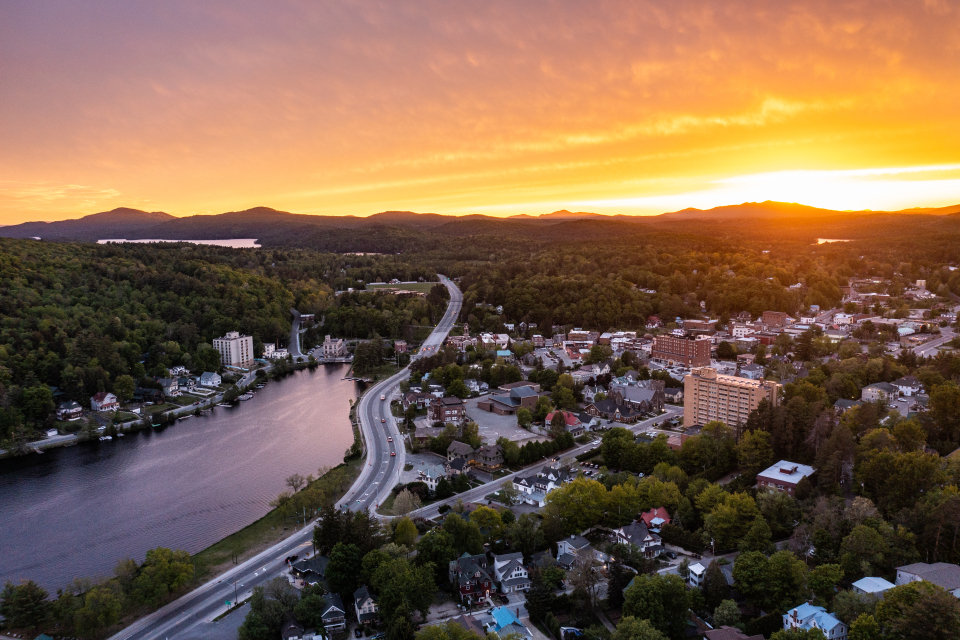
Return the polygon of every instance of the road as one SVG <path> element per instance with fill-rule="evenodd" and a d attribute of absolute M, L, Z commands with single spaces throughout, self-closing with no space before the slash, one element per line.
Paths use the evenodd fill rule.
<path fill-rule="evenodd" d="M 290 335 L 288 345 L 288 353 L 296 359 L 304 357 L 304 355 L 300 349 L 300 313 L 296 310 L 291 308 L 290 311 L 293 317 Z"/>
<path fill-rule="evenodd" d="M 937 338 L 914 348 L 914 352 L 917 356 L 928 357 L 935 356 L 938 352 L 938 348 L 956 336 L 950 327 L 941 328 L 941 337 Z"/>
<path fill-rule="evenodd" d="M 312 549 L 313 522 L 296 533 L 195 590 L 136 622 L 113 636 L 110 640 L 166 640 L 192 630 L 227 611 L 226 602 L 242 601 L 250 597 L 253 588 L 285 574 L 287 568 L 284 558 L 296 554 L 303 556 Z M 404 465 L 405 453 L 395 424 L 390 415 L 389 398 L 396 393 L 400 382 L 410 373 L 406 370 L 369 389 L 361 399 L 358 414 L 367 444 L 369 463 L 353 486 L 336 506 L 371 508 L 394 484 L 384 480 L 395 478 Z M 416 355 L 430 355 L 439 347 L 452 327 L 460 310 L 462 295 L 452 282 L 441 275 L 441 280 L 451 293 L 451 299 L 444 317 Z M 397 457 L 388 456 L 390 451 L 396 451 Z M 380 401 L 380 395 L 386 395 L 388 400 Z M 362 504 L 355 504 L 359 494 Z M 394 442 L 388 442 L 388 437 L 394 437 Z"/>
<path fill-rule="evenodd" d="M 357 412 L 367 449 L 367 463 L 361 475 L 344 497 L 340 504 L 352 510 L 376 510 L 399 480 L 399 476 L 405 464 L 405 448 L 395 420 L 392 415 L 390 405 L 392 399 L 399 391 L 400 383 L 409 376 L 410 370 L 406 368 L 393 376 L 369 388 L 360 399 Z M 444 316 L 413 358 L 433 355 L 442 345 L 460 312 L 462 301 L 462 294 L 452 281 L 441 275 L 440 279 L 450 293 L 451 298 Z"/>

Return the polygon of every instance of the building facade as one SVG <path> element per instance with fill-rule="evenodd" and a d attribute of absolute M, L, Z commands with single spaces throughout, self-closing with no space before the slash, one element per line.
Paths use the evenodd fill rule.
<path fill-rule="evenodd" d="M 213 339 L 213 346 L 220 354 L 221 360 L 221 364 L 225 366 L 244 367 L 252 365 L 254 361 L 253 341 L 252 336 L 246 335 L 241 335 L 237 332 L 228 332 L 224 337 Z"/>
<path fill-rule="evenodd" d="M 664 361 L 671 364 L 679 364 L 691 367 L 701 367 L 710 365 L 711 341 L 709 337 L 703 336 L 694 337 L 686 336 L 660 335 L 655 337 L 651 355 L 654 360 Z"/>
<path fill-rule="evenodd" d="M 341 339 L 333 339 L 330 335 L 326 335 L 325 340 L 322 346 L 324 358 L 339 358 L 347 356 L 347 349 L 345 340 Z"/>
<path fill-rule="evenodd" d="M 770 328 L 782 328 L 786 326 L 788 321 L 788 313 L 777 311 L 764 311 L 762 317 L 762 322 Z"/>
<path fill-rule="evenodd" d="M 692 370 L 684 379 L 684 426 L 688 428 L 715 420 L 719 420 L 729 426 L 746 423 L 749 413 L 758 407 L 759 403 L 766 398 L 774 407 L 778 405 L 781 385 L 773 381 L 755 380 L 720 374 L 714 368 L 704 367 Z"/>

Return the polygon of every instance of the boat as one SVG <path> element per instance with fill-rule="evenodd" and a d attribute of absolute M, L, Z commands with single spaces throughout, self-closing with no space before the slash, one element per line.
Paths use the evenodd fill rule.
<path fill-rule="evenodd" d="M 98 439 L 101 441 L 109 441 L 113 439 L 112 436 L 106 435 L 108 436 L 102 436 Z"/>
<path fill-rule="evenodd" d="M 192 415 L 186 415 L 178 418 L 178 420 L 184 420 L 193 417 Z"/>
<path fill-rule="evenodd" d="M 224 407 L 230 407 L 231 405 L 230 403 L 222 402 L 220 403 L 219 403 L 215 406 Z"/>
<path fill-rule="evenodd" d="M 121 433 L 117 433 L 117 437 L 124 437 L 125 434 Z"/>
<path fill-rule="evenodd" d="M 238 397 L 239 400 L 244 401 L 249 400 L 253 398 L 253 394 L 252 394 L 248 392 L 243 394 Z"/>

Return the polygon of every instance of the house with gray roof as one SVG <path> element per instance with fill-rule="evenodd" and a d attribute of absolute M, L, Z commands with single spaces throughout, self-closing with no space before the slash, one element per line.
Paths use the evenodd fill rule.
<path fill-rule="evenodd" d="M 447 450 L 447 458 L 449 462 L 459 458 L 469 462 L 473 460 L 474 456 L 474 449 L 468 444 L 456 440 L 451 442 Z"/>
<path fill-rule="evenodd" d="M 493 394 L 477 402 L 477 408 L 500 415 L 513 415 L 521 408 L 525 408 L 531 411 L 535 410 L 539 395 L 531 386 L 524 385 L 511 388 L 507 393 Z"/>
<path fill-rule="evenodd" d="M 852 400 L 840 398 L 833 405 L 835 410 L 838 414 L 842 414 L 854 407 L 863 405 L 863 400 Z"/>
<path fill-rule="evenodd" d="M 56 416 L 57 420 L 64 421 L 70 421 L 80 419 L 82 416 L 83 410 L 81 405 L 77 402 L 73 400 L 60 403 L 57 409 Z"/>
<path fill-rule="evenodd" d="M 920 393 L 922 386 L 919 380 L 913 376 L 905 376 L 896 380 L 892 383 L 903 396 L 912 396 Z"/>
<path fill-rule="evenodd" d="M 642 552 L 645 558 L 652 558 L 661 554 L 663 550 L 663 545 L 660 536 L 650 531 L 645 523 L 641 520 L 619 528 L 614 531 L 617 538 L 617 543 L 630 545 Z"/>
<path fill-rule="evenodd" d="M 879 382 L 867 386 L 862 389 L 861 397 L 865 401 L 873 402 L 879 400 L 885 402 L 898 397 L 899 391 L 897 387 L 885 382 Z"/>
<path fill-rule="evenodd" d="M 291 570 L 294 576 L 302 580 L 308 584 L 314 584 L 320 582 L 325 583 L 325 570 L 329 562 L 329 558 L 318 554 L 310 558 L 303 559 L 296 562 L 291 565 Z"/>
<path fill-rule="evenodd" d="M 523 555 L 520 551 L 515 553 L 498 555 L 493 555 L 493 566 L 495 579 L 500 585 L 501 593 L 509 593 L 529 589 L 531 585 L 527 570 L 523 563 Z"/>
<path fill-rule="evenodd" d="M 469 603 L 474 603 L 489 597 L 494 581 L 490 571 L 488 562 L 485 554 L 471 555 L 465 552 L 461 557 L 449 563 L 448 571 L 451 582 L 455 584 L 458 589 L 462 602 Z"/>
<path fill-rule="evenodd" d="M 370 624 L 375 622 L 379 617 L 379 607 L 375 597 L 365 584 L 361 586 L 353 594 L 355 611 L 357 619 L 360 624 Z"/>
<path fill-rule="evenodd" d="M 960 565 L 939 562 L 930 564 L 919 562 L 897 568 L 896 586 L 899 586 L 910 582 L 923 580 L 936 585 L 946 590 L 956 597 L 960 598 Z"/>
<path fill-rule="evenodd" d="M 344 631 L 346 629 L 345 610 L 342 600 L 338 594 L 334 593 L 329 593 L 323 596 L 324 604 L 321 616 L 324 628 L 328 633 Z"/>

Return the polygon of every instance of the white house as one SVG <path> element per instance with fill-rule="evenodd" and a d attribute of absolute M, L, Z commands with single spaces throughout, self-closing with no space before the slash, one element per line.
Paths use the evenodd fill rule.
<path fill-rule="evenodd" d="M 905 376 L 896 380 L 892 383 L 899 391 L 904 396 L 913 396 L 920 393 L 921 389 L 921 384 L 919 380 L 913 376 Z"/>
<path fill-rule="evenodd" d="M 171 377 L 176 377 L 185 376 L 189 373 L 186 367 L 182 366 L 175 366 L 169 370 Z"/>
<path fill-rule="evenodd" d="M 213 388 L 221 386 L 221 376 L 214 372 L 203 372 L 200 377 L 200 385 L 204 387 Z"/>
<path fill-rule="evenodd" d="M 698 562 L 690 566 L 687 581 L 690 587 L 695 588 L 700 588 L 703 582 L 706 569 L 702 564 Z"/>
<path fill-rule="evenodd" d="M 94 411 L 115 411 L 119 409 L 119 405 L 117 397 L 113 394 L 108 392 L 99 392 L 91 398 L 91 409 Z"/>
<path fill-rule="evenodd" d="M 493 567 L 496 581 L 500 583 L 502 593 L 509 593 L 529 589 L 531 585 L 527 570 L 523 564 L 523 555 L 520 551 L 515 553 L 493 556 Z"/>
<path fill-rule="evenodd" d="M 663 550 L 662 540 L 658 535 L 650 532 L 645 522 L 641 520 L 622 527 L 614 531 L 618 544 L 627 544 L 635 547 L 642 552 L 645 558 L 652 558 L 659 555 Z"/>
<path fill-rule="evenodd" d="M 375 621 L 379 616 L 379 607 L 376 599 L 366 586 L 362 585 L 354 594 L 354 603 L 356 618 L 361 625 Z"/>
<path fill-rule="evenodd" d="M 925 580 L 946 590 L 956 597 L 960 599 L 960 565 L 940 562 L 934 563 L 927 563 L 919 562 L 897 568 L 896 586 L 899 586 L 914 581 Z"/>
<path fill-rule="evenodd" d="M 430 464 L 426 464 L 421 468 L 419 470 L 419 479 L 424 482 L 431 491 L 435 491 L 438 483 L 440 479 L 446 477 L 446 473 L 443 466 Z"/>
<path fill-rule="evenodd" d="M 895 385 L 883 382 L 879 382 L 867 386 L 862 389 L 862 399 L 871 402 L 881 400 L 885 402 L 898 396 L 899 390 Z"/>
<path fill-rule="evenodd" d="M 896 586 L 883 578 L 875 577 L 865 577 L 853 583 L 852 588 L 855 593 L 869 595 L 873 595 L 881 597 L 884 592 Z"/>
<path fill-rule="evenodd" d="M 807 602 L 783 614 L 784 630 L 799 629 L 803 630 L 818 629 L 830 640 L 846 640 L 848 632 L 848 626 L 829 613 L 822 607 L 812 605 Z"/>

